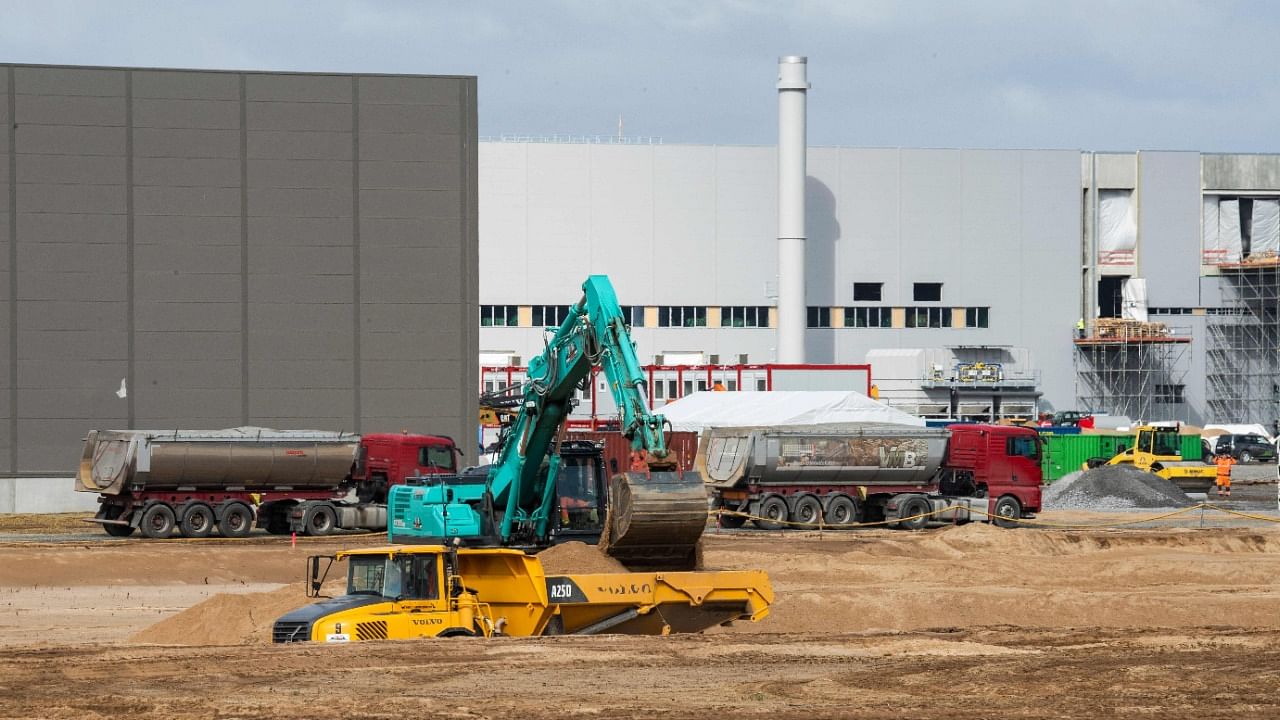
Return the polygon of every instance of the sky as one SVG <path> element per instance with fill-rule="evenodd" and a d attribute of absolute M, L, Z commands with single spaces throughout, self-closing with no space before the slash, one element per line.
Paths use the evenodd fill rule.
<path fill-rule="evenodd" d="M 777 142 L 776 74 L 779 55 L 803 55 L 809 58 L 809 144 L 872 147 L 1059 148 L 1089 150 L 1196 150 L 1204 152 L 1280 152 L 1280 3 L 1224 0 L 1090 0 L 954 2 L 867 0 L 703 0 L 487 2 L 483 0 L 160 1 L 0 0 L 0 62 L 323 72 L 474 75 L 478 77 L 480 135 L 616 135 L 621 116 L 624 135 L 676 143 L 769 145 Z"/>

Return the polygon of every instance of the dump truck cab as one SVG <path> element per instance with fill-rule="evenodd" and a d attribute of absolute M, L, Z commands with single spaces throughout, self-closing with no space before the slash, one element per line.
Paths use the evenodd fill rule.
<path fill-rule="evenodd" d="M 345 593 L 293 611 L 279 618 L 273 626 L 273 642 L 342 642 L 429 637 L 621 633 L 626 634 L 661 634 L 694 632 L 740 619 L 763 620 L 774 597 L 766 575 L 759 571 L 585 574 L 546 576 L 538 558 L 515 549 L 424 545 L 362 549 L 309 558 L 308 596 L 319 597 L 334 562 L 348 562 Z"/>

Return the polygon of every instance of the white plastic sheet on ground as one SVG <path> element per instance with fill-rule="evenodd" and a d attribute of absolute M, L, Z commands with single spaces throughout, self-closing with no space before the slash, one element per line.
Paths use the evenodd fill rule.
<path fill-rule="evenodd" d="M 1125 266 L 1134 264 L 1137 233 L 1136 214 L 1130 190 L 1100 190 L 1099 195 L 1099 227 L 1098 264 L 1106 266 Z"/>
<path fill-rule="evenodd" d="M 1251 227 L 1251 234 L 1250 255 L 1255 255 L 1280 251 L 1280 199 L 1254 199 Z"/>
<path fill-rule="evenodd" d="M 1129 320 L 1133 320 L 1146 323 L 1148 319 L 1147 288 L 1145 279 L 1139 278 L 1129 278 L 1122 283 L 1122 318 Z"/>
<path fill-rule="evenodd" d="M 1221 199 L 1219 203 L 1219 215 L 1218 246 L 1222 251 L 1219 262 L 1226 263 L 1236 263 L 1240 261 L 1242 250 L 1242 238 L 1240 220 L 1239 203 L 1238 199 Z"/>
<path fill-rule="evenodd" d="M 660 408 L 658 412 L 669 420 L 674 430 L 700 432 L 707 427 L 733 427 L 858 422 L 871 422 L 923 426 L 923 419 L 895 409 L 855 391 L 781 391 L 759 392 L 708 392 L 693 393 Z"/>

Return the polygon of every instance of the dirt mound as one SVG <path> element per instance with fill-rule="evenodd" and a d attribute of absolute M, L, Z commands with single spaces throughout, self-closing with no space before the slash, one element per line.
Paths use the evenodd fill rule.
<path fill-rule="evenodd" d="M 556 545 L 539 553 L 538 557 L 542 564 L 545 573 L 549 575 L 566 574 L 626 573 L 627 569 L 623 564 L 600 551 L 597 546 L 574 541 Z"/>
<path fill-rule="evenodd" d="M 306 597 L 304 584 L 295 584 L 266 593 L 218 594 L 184 611 L 148 627 L 130 637 L 129 642 L 171 645 L 204 646 L 220 646 L 270 643 L 272 627 L 276 619 L 290 611 L 314 601 Z"/>
<path fill-rule="evenodd" d="M 1042 499 L 1045 509 L 1114 510 L 1136 508 L 1146 509 L 1186 507 L 1193 504 L 1191 499 L 1173 483 L 1154 474 L 1129 465 L 1107 465 L 1079 473 L 1069 474 L 1050 485 Z"/>

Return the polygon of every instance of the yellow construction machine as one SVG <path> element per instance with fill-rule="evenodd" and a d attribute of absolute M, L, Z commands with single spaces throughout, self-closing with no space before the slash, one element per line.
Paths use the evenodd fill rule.
<path fill-rule="evenodd" d="M 1131 464 L 1135 467 L 1155 474 L 1174 483 L 1185 492 L 1207 493 L 1215 484 L 1216 468 L 1197 459 L 1193 461 L 1183 459 L 1180 450 L 1180 436 L 1177 427 L 1161 426 L 1136 426 L 1133 430 L 1133 444 L 1110 458 L 1093 458 L 1087 461 L 1082 469 L 1088 469 L 1105 465 Z"/>
<path fill-rule="evenodd" d="M 278 619 L 273 626 L 273 642 L 344 642 L 428 637 L 585 635 L 602 633 L 659 635 L 696 632 L 740 619 L 758 621 L 767 616 L 774 594 L 764 571 L 678 572 L 546 575 L 538 558 L 512 548 L 467 548 L 456 545 L 387 546 L 310 557 L 309 597 L 318 597 L 334 561 L 348 562 L 346 594 L 295 610 Z"/>

